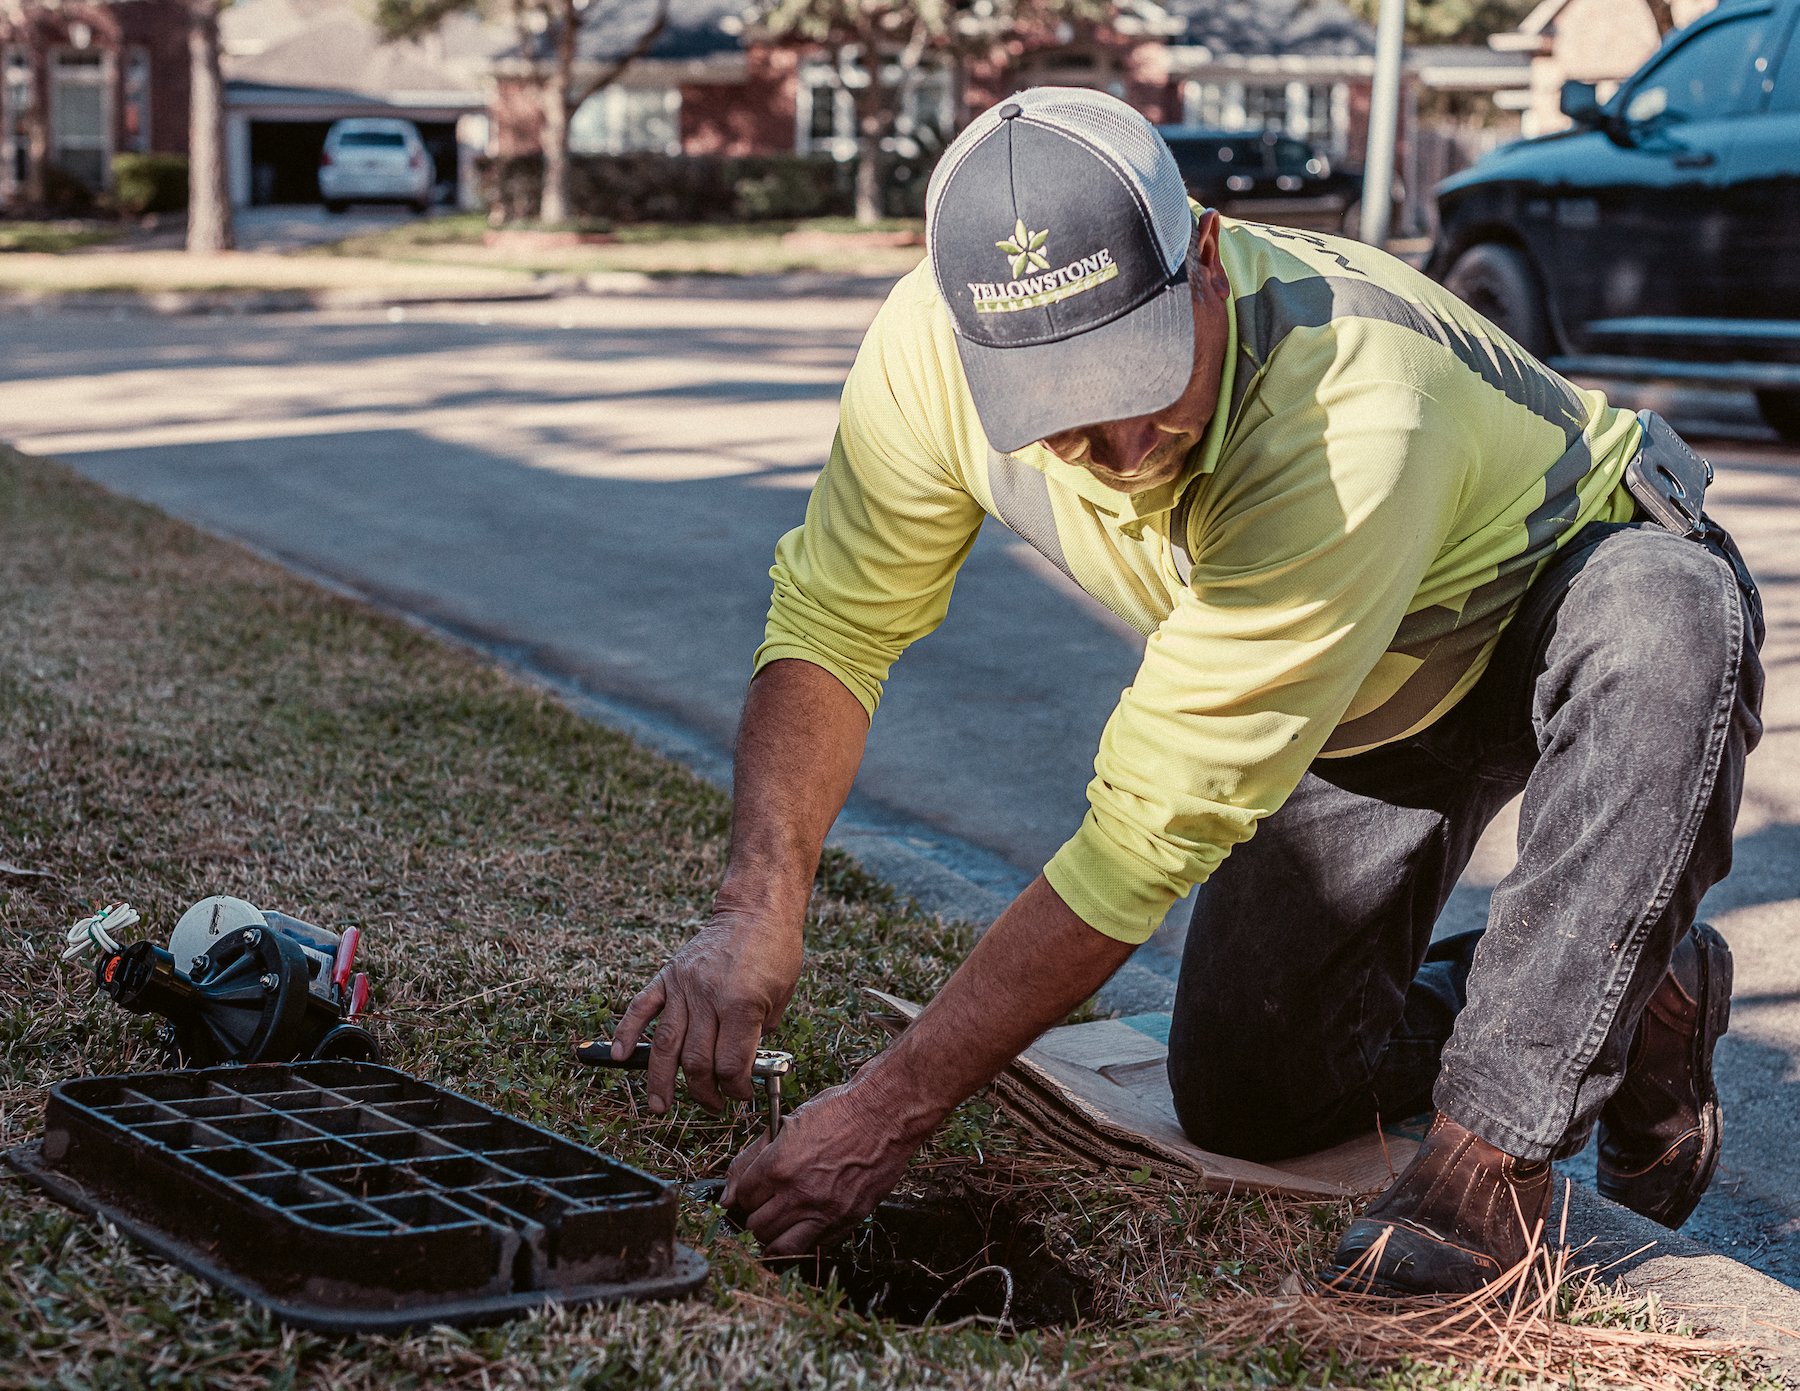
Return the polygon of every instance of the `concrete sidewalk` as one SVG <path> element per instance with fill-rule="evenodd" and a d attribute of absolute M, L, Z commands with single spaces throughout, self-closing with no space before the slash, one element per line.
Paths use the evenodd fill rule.
<path fill-rule="evenodd" d="M 63 254 L 13 253 L 0 259 L 0 308 L 33 307 L 139 308 L 159 313 L 252 312 L 327 307 L 351 308 L 435 300 L 483 300 L 545 296 L 550 290 L 529 273 L 491 268 L 402 264 L 370 258 L 290 255 L 259 251 L 233 251 L 200 256 L 177 251 L 101 249 Z"/>

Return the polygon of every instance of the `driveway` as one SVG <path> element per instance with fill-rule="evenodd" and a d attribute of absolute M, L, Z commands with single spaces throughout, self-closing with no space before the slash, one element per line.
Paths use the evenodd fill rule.
<path fill-rule="evenodd" d="M 767 566 L 775 537 L 797 522 L 832 429 L 837 391 L 875 301 L 720 294 L 622 297 L 523 305 L 208 320 L 37 314 L 0 337 L 0 429 L 24 449 L 59 456 L 91 477 L 442 625 L 677 727 L 719 756 L 728 746 L 768 596 Z M 948 621 L 899 666 L 872 734 L 857 808 L 1002 894 L 1022 883 L 1079 823 L 1097 735 L 1137 662 L 1138 641 L 1002 528 L 989 527 L 966 563 Z M 1800 901 L 1800 703 L 1790 694 L 1800 635 L 1800 459 L 1770 443 L 1741 399 L 1681 397 L 1672 406 L 1721 467 L 1714 511 L 1736 531 L 1763 580 L 1770 610 L 1768 739 L 1752 763 L 1736 872 L 1706 903 L 1737 953 L 1737 1009 L 1721 1055 L 1730 1123 L 1722 1176 L 1687 1230 L 1722 1250 L 1800 1286 L 1800 956 L 1791 949 Z M 1503 817 L 1446 914 L 1446 928 L 1476 923 L 1510 855 Z M 1155 972 L 1172 973 L 1180 931 L 1168 930 L 1139 956 Z"/>

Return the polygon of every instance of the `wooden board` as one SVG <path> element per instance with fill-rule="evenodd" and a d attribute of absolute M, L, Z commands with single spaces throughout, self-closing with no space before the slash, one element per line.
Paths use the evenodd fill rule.
<path fill-rule="evenodd" d="M 1222 1192 L 1269 1192 L 1327 1198 L 1368 1195 L 1383 1190 L 1416 1149 L 1417 1137 L 1403 1128 L 1385 1133 L 1374 1130 L 1325 1151 L 1265 1165 L 1213 1153 L 1189 1142 L 1177 1119 L 1166 1073 L 1167 1044 L 1155 1036 L 1155 1023 L 1167 1016 L 1143 1016 L 1130 1023 L 1113 1018 L 1049 1030 L 996 1079 L 991 1089 L 997 1101 L 1030 1132 L 1073 1157 L 1100 1167 L 1144 1169 L 1157 1176 Z M 896 1031 L 918 1016 L 923 1006 L 871 988 L 866 993 L 886 1007 Z"/>

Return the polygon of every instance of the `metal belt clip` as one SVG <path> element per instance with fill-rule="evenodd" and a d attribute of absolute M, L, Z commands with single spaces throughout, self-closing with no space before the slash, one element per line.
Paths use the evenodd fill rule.
<path fill-rule="evenodd" d="M 1639 450 L 1627 467 L 1625 478 L 1628 490 L 1643 511 L 1667 529 L 1689 539 L 1700 537 L 1706 529 L 1703 514 L 1705 490 L 1715 474 L 1710 463 L 1693 450 L 1658 413 L 1645 409 L 1636 413 L 1643 430 Z"/>

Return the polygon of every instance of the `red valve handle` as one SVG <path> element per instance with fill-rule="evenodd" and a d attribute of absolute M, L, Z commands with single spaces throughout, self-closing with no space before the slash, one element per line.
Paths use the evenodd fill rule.
<path fill-rule="evenodd" d="M 366 973 L 356 972 L 349 984 L 349 1002 L 345 1017 L 346 1022 L 353 1021 L 363 1013 L 367 1005 L 370 995 L 369 979 Z"/>
<path fill-rule="evenodd" d="M 341 993 L 345 989 L 349 981 L 353 964 L 360 940 L 360 929 L 352 925 L 344 931 L 338 947 L 332 971 L 331 980 L 334 987 Z"/>

